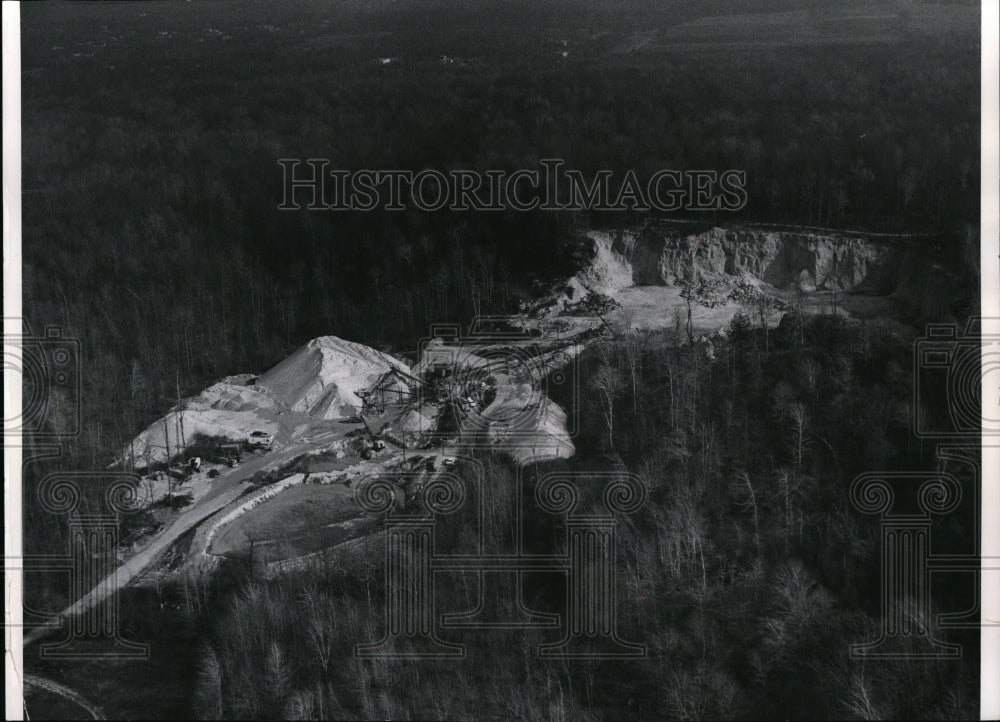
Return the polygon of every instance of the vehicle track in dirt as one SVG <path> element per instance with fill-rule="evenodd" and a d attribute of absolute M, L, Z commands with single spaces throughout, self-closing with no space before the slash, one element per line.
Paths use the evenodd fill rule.
<path fill-rule="evenodd" d="M 84 612 L 134 581 L 185 533 L 238 498 L 249 487 L 245 480 L 257 472 L 274 469 L 302 454 L 326 447 L 337 435 L 336 431 L 324 431 L 310 436 L 310 441 L 306 443 L 289 442 L 269 453 L 252 457 L 236 468 L 224 471 L 214 480 L 212 490 L 202 498 L 181 513 L 173 522 L 151 538 L 145 546 L 92 588 L 89 592 L 52 618 L 48 623 L 32 630 L 24 635 L 23 644 L 25 648 L 37 642 L 61 627 L 68 618 Z"/>
<path fill-rule="evenodd" d="M 87 712 L 92 719 L 99 720 L 105 719 L 103 709 L 91 703 L 72 689 L 54 681 L 33 675 L 25 675 L 23 679 L 24 686 L 44 690 L 63 697 Z"/>

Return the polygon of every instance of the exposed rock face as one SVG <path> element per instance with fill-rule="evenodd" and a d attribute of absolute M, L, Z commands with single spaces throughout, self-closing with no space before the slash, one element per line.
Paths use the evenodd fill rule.
<path fill-rule="evenodd" d="M 636 284 L 634 276 L 636 264 L 634 257 L 637 234 L 631 231 L 621 231 L 611 234 L 595 230 L 587 235 L 594 243 L 594 257 L 588 266 L 576 277 L 588 288 L 601 293 L 610 293 L 617 289 Z M 574 289 L 576 293 L 583 295 L 582 289 Z M 663 281 L 652 281 L 653 285 Z"/>
<path fill-rule="evenodd" d="M 684 285 L 691 281 L 718 279 L 725 276 L 751 275 L 777 288 L 797 288 L 805 291 L 828 290 L 868 290 L 886 293 L 892 290 L 900 254 L 891 244 L 869 239 L 807 232 L 712 228 L 708 231 L 686 235 L 661 229 L 610 232 L 596 231 L 587 234 L 595 245 L 595 257 L 589 268 L 578 278 L 589 287 L 604 293 L 630 285 Z M 630 283 L 623 282 L 630 276 Z"/>

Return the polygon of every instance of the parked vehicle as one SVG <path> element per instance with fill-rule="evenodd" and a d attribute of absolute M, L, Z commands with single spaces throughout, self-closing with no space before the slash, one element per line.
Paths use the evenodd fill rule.
<path fill-rule="evenodd" d="M 242 459 L 243 450 L 242 445 L 235 443 L 224 444 L 219 447 L 220 457 L 221 461 L 231 468 L 235 468 Z"/>
<path fill-rule="evenodd" d="M 255 430 L 249 434 L 247 441 L 249 446 L 256 448 L 271 449 L 273 442 L 273 436 L 263 431 Z"/>

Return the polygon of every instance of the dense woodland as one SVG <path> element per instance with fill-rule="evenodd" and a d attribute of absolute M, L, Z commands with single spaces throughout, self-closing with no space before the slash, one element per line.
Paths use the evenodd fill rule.
<path fill-rule="evenodd" d="M 888 230 L 959 230 L 978 217 L 978 32 L 968 27 L 968 37 L 924 32 L 874 45 L 773 48 L 748 51 L 613 53 L 613 43 L 649 22 L 680 21 L 692 15 L 691 3 L 666 3 L 657 11 L 638 2 L 629 16 L 595 3 L 580 13 L 556 13 L 557 4 L 496 4 L 496 16 L 482 28 L 447 3 L 380 12 L 347 3 L 328 31 L 321 27 L 322 3 L 295 3 L 279 31 L 224 2 L 192 14 L 159 4 L 26 7 L 24 26 L 24 283 L 28 322 L 60 325 L 84 344 L 85 434 L 67 453 L 95 465 L 169 405 L 177 384 L 188 393 L 227 373 L 262 370 L 308 338 L 328 333 L 405 353 L 437 322 L 466 321 L 478 312 L 512 312 L 538 281 L 566 277 L 568 232 L 578 220 L 551 213 L 364 213 L 278 212 L 283 182 L 278 157 L 327 158 L 341 168 L 536 169 L 539 157 L 558 157 L 588 174 L 602 168 L 645 176 L 658 169 L 746 169 L 749 203 L 742 213 L 699 218 L 707 223 L 752 220 Z M 565 63 L 553 57 L 564 35 L 581 57 Z M 441 64 L 438 54 L 472 55 L 470 65 Z M 402 56 L 390 67 L 376 62 L 381 53 Z M 353 32 L 367 32 L 366 42 L 337 40 Z M 605 27 L 612 38 L 584 42 Z"/>
<path fill-rule="evenodd" d="M 767 339 L 740 317 L 732 325 L 732 343 L 710 361 L 703 346 L 679 346 L 673 332 L 622 336 L 588 352 L 581 361 L 588 387 L 576 406 L 581 424 L 578 456 L 531 470 L 525 482 L 529 509 L 533 475 L 561 468 L 588 471 L 624 466 L 638 473 L 651 492 L 645 509 L 619 522 L 618 576 L 622 599 L 620 636 L 649 645 L 646 660 L 537 660 L 535 647 L 560 638 L 552 631 L 441 632 L 442 639 L 469 644 L 466 660 L 359 660 L 352 655 L 353 646 L 380 638 L 382 598 L 382 573 L 379 561 L 356 573 L 360 562 L 331 558 L 307 571 L 268 582 L 243 576 L 221 599 L 191 604 L 211 639 L 199 662 L 196 710 L 201 715 L 418 719 L 566 719 L 969 718 L 978 715 L 978 630 L 956 634 L 923 620 L 938 638 L 964 644 L 960 660 L 851 660 L 848 646 L 878 638 L 878 523 L 851 506 L 847 491 L 852 478 L 865 470 L 936 468 L 933 445 L 922 447 L 910 437 L 909 346 L 871 328 L 847 327 L 835 318 L 789 319 Z M 489 509 L 507 509 L 517 470 L 501 457 L 482 457 Z M 441 573 L 437 578 L 439 610 L 453 611 L 476 606 L 474 580 Z M 939 549 L 966 549 L 971 506 L 965 505 L 938 524 L 934 540 Z M 528 604 L 545 611 L 563 610 L 562 577 L 543 576 L 525 587 Z M 438 523 L 440 553 L 466 552 L 475 517 Z M 966 608 L 970 578 L 952 574 L 935 596 L 934 614 Z M 537 513 L 525 527 L 532 553 L 560 551 L 560 532 Z M 500 544 L 511 544 L 513 519 L 493 522 Z M 971 486 L 971 466 L 950 462 L 946 468 Z M 499 609 L 512 609 L 514 599 L 492 600 Z"/>
<path fill-rule="evenodd" d="M 901 23 L 880 43 L 617 51 L 634 33 L 733 8 L 728 2 L 611 3 L 592 0 L 567 11 L 565 3 L 488 3 L 490 23 L 476 22 L 455 3 L 341 3 L 294 2 L 272 17 L 265 4 L 200 3 L 197 15 L 180 3 L 36 4 L 23 7 L 24 308 L 33 332 L 54 323 L 82 342 L 82 434 L 66 441 L 57 465 L 69 469 L 104 469 L 115 450 L 176 401 L 226 374 L 263 370 L 312 337 L 331 334 L 408 355 L 434 322 L 468 322 L 475 313 L 504 313 L 571 273 L 579 259 L 572 235 L 581 223 L 623 225 L 636 217 L 581 217 L 554 213 L 281 213 L 281 157 L 326 157 L 341 168 L 534 168 L 542 157 L 560 157 L 579 170 L 745 169 L 749 202 L 741 213 L 698 217 L 705 224 L 750 221 L 957 234 L 978 218 L 978 28 Z M 650 658 L 621 668 L 535 661 L 525 638 L 482 639 L 483 648 L 514 649 L 526 659 L 471 653 L 466 664 L 363 663 L 348 657 L 378 587 L 333 568 L 265 583 L 238 569 L 206 591 L 211 605 L 186 604 L 170 653 L 190 664 L 146 685 L 171 684 L 176 714 L 378 717 L 473 717 L 488 703 L 499 717 L 912 716 L 976 715 L 975 636 L 967 635 L 965 662 L 855 664 L 844 656 L 845 644 L 870 638 L 877 609 L 876 523 L 850 509 L 845 486 L 862 469 L 935 467 L 934 453 L 909 435 L 911 346 L 891 336 L 820 317 L 767 334 L 740 319 L 713 361 L 669 333 L 619 338 L 589 352 L 581 363 L 582 398 L 557 400 L 582 421 L 573 468 L 595 469 L 621 461 L 649 483 L 653 496 L 620 545 L 631 599 L 622 636 L 649 644 Z M 65 525 L 30 502 L 24 507 L 27 550 L 47 554 L 65 550 Z M 29 591 L 46 607 L 63 602 L 60 584 L 29 578 Z M 818 7 L 820 3 L 740 3 L 740 12 Z M 156 635 L 156 608 L 136 629 Z M 496 475 L 514 474 L 501 460 L 491 459 Z M 52 465 L 31 464 L 28 481 Z M 292 606 L 310 623 L 292 626 Z M 554 592 L 541 580 L 541 603 Z M 442 53 L 468 62 L 441 64 Z"/>

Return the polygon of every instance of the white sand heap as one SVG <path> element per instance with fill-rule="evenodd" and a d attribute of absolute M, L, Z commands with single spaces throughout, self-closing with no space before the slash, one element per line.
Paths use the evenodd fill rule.
<path fill-rule="evenodd" d="M 183 450 L 198 434 L 227 437 L 243 441 L 251 431 L 259 430 L 274 434 L 278 428 L 277 418 L 278 406 L 271 398 L 250 386 L 243 386 L 222 381 L 210 386 L 195 397 L 185 400 L 180 409 L 174 408 L 164 417 L 152 424 L 122 450 L 123 461 L 133 460 L 138 467 L 153 462 L 163 461 Z"/>
<path fill-rule="evenodd" d="M 575 446 L 568 431 L 567 414 L 559 405 L 543 397 L 528 418 L 523 419 L 514 429 L 502 423 L 491 425 L 487 436 L 500 448 L 512 456 L 518 464 L 524 464 L 574 456 Z"/>
<path fill-rule="evenodd" d="M 314 339 L 259 377 L 256 384 L 289 408 L 321 419 L 337 419 L 355 414 L 363 407 L 358 392 L 368 388 L 393 366 L 409 374 L 409 367 L 401 360 L 363 345 L 331 336 L 325 336 Z"/>

